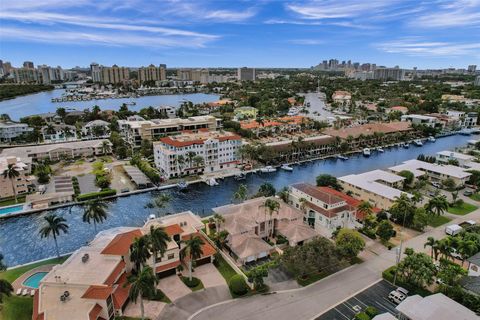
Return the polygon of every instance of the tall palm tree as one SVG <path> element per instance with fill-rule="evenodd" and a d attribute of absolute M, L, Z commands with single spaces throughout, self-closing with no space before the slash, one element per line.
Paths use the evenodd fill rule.
<path fill-rule="evenodd" d="M 428 246 L 432 247 L 431 248 L 431 257 L 433 260 L 434 254 L 434 248 L 436 244 L 436 240 L 432 237 L 428 237 L 427 240 L 428 241 L 424 244 L 424 248 Z"/>
<path fill-rule="evenodd" d="M 365 216 L 371 215 L 373 212 L 373 207 L 371 203 L 367 201 L 363 201 L 358 205 L 357 210 L 357 211 Z"/>
<path fill-rule="evenodd" d="M 83 222 L 91 223 L 93 220 L 95 233 L 97 233 L 97 223 L 103 223 L 104 220 L 106 220 L 108 215 L 107 210 L 108 207 L 107 204 L 101 201 L 97 200 L 91 200 L 86 203 L 83 215 Z"/>
<path fill-rule="evenodd" d="M 107 154 L 111 152 L 111 147 L 109 142 L 107 141 L 103 141 L 102 144 L 101 149 L 103 154 Z"/>
<path fill-rule="evenodd" d="M 60 217 L 55 214 L 50 214 L 44 217 L 44 223 L 42 227 L 39 231 L 41 238 L 47 238 L 51 236 L 53 237 L 55 244 L 58 259 L 60 257 L 59 250 L 57 240 L 57 238 L 62 232 L 66 234 L 68 233 L 69 226 L 68 225 L 63 217 Z"/>
<path fill-rule="evenodd" d="M 156 258 L 160 256 L 161 258 L 167 250 L 168 241 L 172 241 L 170 237 L 166 232 L 164 228 L 160 227 L 155 228 L 154 226 L 150 226 L 150 232 L 148 235 L 149 244 L 153 257 L 153 265 L 152 269 L 155 270 L 154 266 L 156 262 Z"/>
<path fill-rule="evenodd" d="M 462 267 L 466 259 L 475 254 L 478 250 L 477 244 L 473 241 L 469 240 L 463 240 L 458 243 L 458 252 L 462 257 Z"/>
<path fill-rule="evenodd" d="M 0 305 L 3 301 L 3 295 L 10 296 L 13 291 L 13 288 L 11 284 L 7 280 L 1 279 L 0 280 Z"/>
<path fill-rule="evenodd" d="M 138 298 L 140 299 L 141 320 L 145 319 L 144 315 L 144 311 L 143 296 L 151 296 L 155 294 L 156 290 L 156 284 L 159 282 L 153 271 L 151 267 L 146 266 L 137 274 L 133 274 L 128 278 L 128 282 L 131 286 L 129 292 L 129 296 L 130 300 L 136 303 Z"/>
<path fill-rule="evenodd" d="M 192 168 L 193 166 L 192 161 L 193 163 L 193 160 L 196 155 L 196 153 L 192 151 L 188 151 L 186 156 L 189 164 L 189 167 Z"/>
<path fill-rule="evenodd" d="M 431 198 L 428 203 L 427 203 L 425 208 L 428 213 L 433 214 L 439 216 L 443 214 L 448 208 L 448 202 L 445 196 L 436 196 L 432 198 Z"/>
<path fill-rule="evenodd" d="M 193 160 L 194 167 L 198 168 L 199 167 L 203 166 L 205 161 L 203 157 L 198 155 L 197 154 L 194 158 L 193 156 L 192 162 Z"/>
<path fill-rule="evenodd" d="M 177 165 L 178 170 L 181 171 L 183 170 L 183 166 L 185 165 L 185 157 L 182 155 L 178 155 L 175 160 Z"/>
<path fill-rule="evenodd" d="M 198 259 L 201 258 L 201 257 L 203 253 L 202 246 L 204 242 L 200 237 L 196 236 L 190 236 L 189 240 L 184 241 L 184 247 L 180 252 L 182 261 L 183 260 L 188 257 L 189 277 L 190 282 L 192 279 L 192 273 L 193 261 Z"/>
<path fill-rule="evenodd" d="M 241 184 L 238 188 L 236 192 L 235 192 L 233 197 L 234 197 L 235 200 L 239 200 L 241 202 L 246 200 L 248 193 L 248 189 L 246 185 L 245 184 Z"/>
<path fill-rule="evenodd" d="M 453 251 L 453 249 L 450 243 L 450 239 L 449 238 L 446 238 L 439 240 L 437 245 L 438 247 L 438 251 L 442 254 L 445 259 L 447 259 L 452 256 L 451 255 Z"/>
<path fill-rule="evenodd" d="M 146 262 L 151 256 L 151 252 L 149 246 L 149 238 L 146 236 L 142 236 L 134 239 L 130 247 L 130 261 L 135 264 L 135 269 L 138 271 L 142 270 Z"/>
<path fill-rule="evenodd" d="M 280 203 L 273 199 L 266 199 L 264 204 L 265 210 L 265 224 L 266 222 L 266 215 L 268 210 L 268 212 L 270 216 L 270 221 L 274 212 L 278 212 L 280 208 Z M 274 229 L 273 223 L 272 226 L 271 230 L 268 231 L 268 235 L 271 236 L 273 232 L 273 227 Z"/>
<path fill-rule="evenodd" d="M 17 198 L 17 194 L 15 185 L 14 181 L 17 180 L 15 179 L 21 175 L 17 169 L 18 169 L 15 164 L 8 164 L 7 168 L 3 171 L 3 178 L 6 179 L 8 178 L 10 180 L 13 193 L 14 194 L 15 202 L 16 203 L 18 202 Z"/>
<path fill-rule="evenodd" d="M 215 227 L 218 234 L 221 223 L 225 222 L 225 218 L 221 215 L 217 213 L 215 213 L 213 217 L 213 218 L 215 222 Z"/>

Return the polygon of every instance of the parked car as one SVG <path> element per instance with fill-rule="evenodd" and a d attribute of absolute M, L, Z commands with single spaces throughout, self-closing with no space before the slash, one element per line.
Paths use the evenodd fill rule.
<path fill-rule="evenodd" d="M 463 193 L 464 196 L 469 196 L 473 195 L 473 192 L 470 190 L 465 190 Z"/>
<path fill-rule="evenodd" d="M 460 233 L 463 229 L 460 225 L 456 224 L 454 224 L 447 226 L 445 229 L 445 233 L 448 235 L 454 236 Z"/>
<path fill-rule="evenodd" d="M 406 299 L 407 296 L 395 290 L 389 293 L 388 299 L 394 303 L 397 304 L 399 304 Z"/>
<path fill-rule="evenodd" d="M 396 290 L 396 291 L 401 293 L 402 294 L 406 296 L 408 296 L 409 291 L 406 289 L 402 287 L 398 287 Z"/>
<path fill-rule="evenodd" d="M 459 224 L 462 228 L 465 228 L 476 225 L 477 224 L 476 221 L 472 220 L 468 220 L 466 221 L 465 221 Z"/>
<path fill-rule="evenodd" d="M 436 182 L 433 182 L 431 183 L 433 187 L 437 188 L 441 188 L 441 185 L 440 184 Z"/>

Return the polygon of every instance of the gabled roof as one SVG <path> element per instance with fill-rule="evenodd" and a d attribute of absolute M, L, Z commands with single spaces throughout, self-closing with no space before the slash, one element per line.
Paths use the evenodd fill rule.
<path fill-rule="evenodd" d="M 182 240 L 188 240 L 192 237 L 193 238 L 198 237 L 202 239 L 204 243 L 202 246 L 202 253 L 203 251 L 201 258 L 203 258 L 211 256 L 215 254 L 216 252 L 215 248 L 211 245 L 205 237 L 199 233 L 192 233 L 194 234 L 186 235 L 182 236 Z"/>
<path fill-rule="evenodd" d="M 239 258 L 244 259 L 251 256 L 256 256 L 264 252 L 269 252 L 274 248 L 259 237 L 255 235 L 247 234 L 245 235 L 239 235 L 233 236 L 229 235 L 227 238 L 230 244 L 230 247 L 232 250 Z"/>
<path fill-rule="evenodd" d="M 177 224 L 172 224 L 174 225 L 171 225 L 164 227 L 164 231 L 170 236 L 172 236 L 177 234 L 181 234 L 185 231 Z"/>
<path fill-rule="evenodd" d="M 480 266 L 480 252 L 476 254 L 467 259 L 467 261 L 478 266 Z"/>
<path fill-rule="evenodd" d="M 115 268 L 105 281 L 104 284 L 107 285 L 113 285 L 115 281 L 121 273 L 125 268 L 126 264 L 122 259 L 117 265 Z"/>
<path fill-rule="evenodd" d="M 113 297 L 114 308 L 118 310 L 118 309 L 122 309 L 126 301 L 127 301 L 131 284 L 128 284 L 127 279 L 127 273 L 123 273 L 121 277 L 119 279 L 117 283 L 117 285 L 113 292 L 112 299 Z"/>
<path fill-rule="evenodd" d="M 332 193 L 328 190 L 322 189 L 306 183 L 296 183 L 298 184 L 293 184 L 292 187 L 308 195 L 325 203 L 330 205 L 340 203 L 344 201 L 343 199 Z"/>
<path fill-rule="evenodd" d="M 134 239 L 142 236 L 143 234 L 140 229 L 136 229 L 129 232 L 119 234 L 113 238 L 111 242 L 101 251 L 101 254 L 119 255 L 124 256 L 128 254 L 131 245 Z"/>
<path fill-rule="evenodd" d="M 89 320 L 97 320 L 103 308 L 97 303 L 90 311 L 89 314 Z"/>
<path fill-rule="evenodd" d="M 155 272 L 158 273 L 175 268 L 179 266 L 181 262 L 179 261 L 175 261 L 164 265 L 158 266 L 155 268 Z"/>
<path fill-rule="evenodd" d="M 290 223 L 280 222 L 277 231 L 289 240 L 295 243 L 308 240 L 318 236 L 321 235 L 316 231 L 302 222 L 296 223 Z"/>
<path fill-rule="evenodd" d="M 106 300 L 112 293 L 113 290 L 112 287 L 108 286 L 91 285 L 85 292 L 82 296 L 81 298 L 88 299 L 102 300 Z"/>

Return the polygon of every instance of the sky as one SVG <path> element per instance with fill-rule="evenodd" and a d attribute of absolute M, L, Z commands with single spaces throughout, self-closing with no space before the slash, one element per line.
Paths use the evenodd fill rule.
<path fill-rule="evenodd" d="M 105 65 L 137 66 L 166 63 L 168 67 L 310 67 L 330 58 L 374 63 L 378 65 L 426 68 L 466 67 L 470 64 L 480 65 L 480 0 L 434 1 L 390 0 L 309 0 L 305 1 L 285 0 L 219 0 L 213 1 L 195 0 L 0 0 L 0 59 L 11 62 L 13 66 L 19 66 L 25 61 L 62 67 L 87 66 L 93 61 Z"/>

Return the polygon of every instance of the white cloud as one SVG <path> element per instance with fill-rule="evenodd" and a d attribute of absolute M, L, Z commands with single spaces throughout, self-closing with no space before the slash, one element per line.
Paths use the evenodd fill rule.
<path fill-rule="evenodd" d="M 452 3 L 443 3 L 437 8 L 430 10 L 430 12 L 420 15 L 410 22 L 411 25 L 429 28 L 435 28 L 464 27 L 480 27 L 480 1 L 476 0 L 459 0 Z"/>
<path fill-rule="evenodd" d="M 477 56 L 480 48 L 480 43 L 477 42 L 473 43 L 460 43 L 440 41 L 428 41 L 418 37 L 414 37 L 410 38 L 405 38 L 397 40 L 385 42 L 375 46 L 381 50 L 390 53 L 397 53 L 406 54 L 412 56 L 442 56 L 446 57 L 461 56 Z"/>
<path fill-rule="evenodd" d="M 324 43 L 324 41 L 317 39 L 293 39 L 288 41 L 289 43 L 301 45 L 319 45 Z"/>
<path fill-rule="evenodd" d="M 360 16 L 364 14 L 372 14 L 373 11 L 377 11 L 386 8 L 397 1 L 381 1 L 377 0 L 365 1 L 364 2 L 356 0 L 339 1 L 327 0 L 318 0 L 316 1 L 310 1 L 306 3 L 288 4 L 285 8 L 297 14 L 304 19 L 312 19 L 316 20 L 329 19 L 351 18 Z"/>
<path fill-rule="evenodd" d="M 241 11 L 237 12 L 237 11 L 222 10 L 218 10 L 209 12 L 205 15 L 205 18 L 210 19 L 218 19 L 220 20 L 216 22 L 222 22 L 226 21 L 233 22 L 243 21 L 248 19 L 256 15 L 256 10 L 252 9 L 247 9 L 249 10 Z"/>

